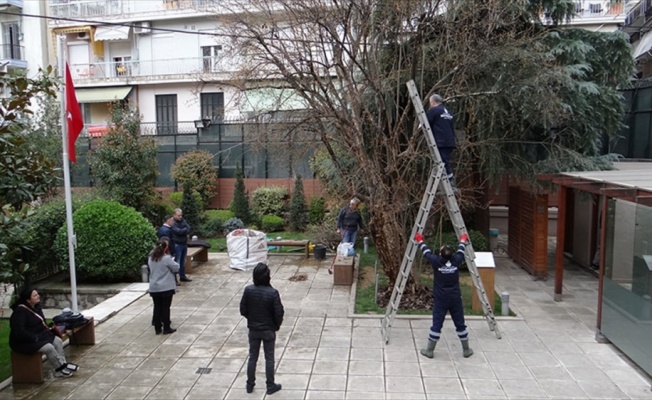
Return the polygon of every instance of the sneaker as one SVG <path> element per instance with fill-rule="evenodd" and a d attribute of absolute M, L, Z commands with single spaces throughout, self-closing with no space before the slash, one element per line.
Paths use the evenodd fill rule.
<path fill-rule="evenodd" d="M 55 370 L 55 377 L 59 377 L 64 378 L 72 377 L 73 375 L 72 371 L 71 371 L 66 368 L 63 368 Z"/>
<path fill-rule="evenodd" d="M 75 372 L 79 370 L 79 366 L 76 364 L 71 363 L 67 363 L 63 365 L 65 365 L 65 369 L 69 370 L 70 371 Z"/>
<path fill-rule="evenodd" d="M 277 392 L 281 390 L 282 386 L 281 384 L 273 384 L 272 386 L 268 386 L 267 391 L 267 395 L 270 395 Z"/>

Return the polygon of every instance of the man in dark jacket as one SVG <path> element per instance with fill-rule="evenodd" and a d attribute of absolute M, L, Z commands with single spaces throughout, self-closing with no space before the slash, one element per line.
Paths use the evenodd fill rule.
<path fill-rule="evenodd" d="M 169 240 L 169 255 L 174 258 L 175 254 L 174 242 L 172 240 L 173 231 L 172 233 L 172 227 L 175 221 L 172 215 L 166 215 L 164 218 L 164 222 L 162 226 L 157 230 L 157 236 L 160 240 L 163 237 L 167 237 Z"/>
<path fill-rule="evenodd" d="M 185 265 L 187 253 L 187 246 L 188 238 L 191 228 L 189 224 L 183 218 L 183 214 L 181 208 L 176 208 L 174 216 L 174 222 L 171 228 L 172 234 L 171 241 L 174 245 L 175 255 L 175 260 L 179 265 L 179 273 L 180 281 L 185 282 L 191 282 L 192 280 L 185 275 Z"/>
<path fill-rule="evenodd" d="M 446 170 L 447 175 L 452 187 L 455 188 L 454 172 L 451 163 L 452 154 L 456 147 L 456 143 L 454 131 L 454 124 L 452 115 L 443 104 L 443 100 L 440 95 L 435 94 L 430 97 L 430 107 L 426 114 L 438 149 Z"/>
<path fill-rule="evenodd" d="M 252 393 L 255 383 L 255 374 L 261 342 L 264 350 L 267 394 L 269 395 L 281 390 L 281 385 L 274 382 L 274 376 L 275 362 L 274 357 L 276 333 L 283 322 L 284 310 L 279 293 L 270 283 L 270 271 L 267 265 L 260 262 L 253 270 L 253 284 L 246 286 L 240 303 L 240 312 L 247 320 L 249 344 L 249 358 L 247 368 L 247 378 L 246 389 L 247 393 Z"/>
<path fill-rule="evenodd" d="M 467 234 L 461 235 L 458 250 L 454 253 L 452 248 L 446 245 L 441 247 L 439 255 L 435 255 L 423 241 L 423 237 L 418 231 L 415 235 L 415 239 L 424 256 L 432 266 L 434 274 L 433 291 L 434 304 L 433 309 L 433 321 L 430 331 L 426 348 L 421 349 L 420 353 L 426 357 L 433 358 L 433 353 L 436 345 L 441 336 L 441 330 L 446 314 L 450 313 L 463 348 L 463 356 L 468 359 L 474 352 L 469 346 L 469 339 L 466 327 L 459 278 L 459 268 L 464 261 L 465 247 L 469 239 Z"/>
<path fill-rule="evenodd" d="M 341 235 L 343 243 L 351 243 L 355 244 L 358 234 L 359 233 L 364 233 L 364 222 L 358 209 L 359 199 L 355 198 L 350 200 L 349 204 L 341 209 L 337 219 L 337 227 L 336 232 Z"/>

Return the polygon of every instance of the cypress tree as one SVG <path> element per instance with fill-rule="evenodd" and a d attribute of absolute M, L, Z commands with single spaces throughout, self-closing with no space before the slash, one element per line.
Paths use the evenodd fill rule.
<path fill-rule="evenodd" d="M 290 207 L 290 212 L 289 225 L 291 230 L 300 231 L 305 230 L 307 224 L 306 205 L 305 198 L 301 176 L 299 174 L 295 181 L 294 189 L 292 193 Z"/>
<path fill-rule="evenodd" d="M 232 205 L 232 209 L 235 217 L 241 219 L 246 225 L 250 220 L 250 215 L 248 194 L 245 187 L 243 172 L 238 165 L 235 175 L 236 179 L 234 197 Z"/>

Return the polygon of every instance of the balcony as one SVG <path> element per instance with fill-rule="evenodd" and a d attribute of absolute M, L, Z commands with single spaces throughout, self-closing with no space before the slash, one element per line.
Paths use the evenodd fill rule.
<path fill-rule="evenodd" d="M 2 44 L 0 47 L 0 65 L 3 69 L 7 67 L 10 68 L 27 68 L 27 63 L 24 57 L 25 52 L 23 46 L 21 46 L 10 44 Z"/>
<path fill-rule="evenodd" d="M 229 73 L 237 69 L 237 63 L 214 57 L 198 57 L 194 58 L 187 58 L 156 60 L 149 60 L 93 63 L 87 64 L 71 64 L 71 72 L 76 83 L 85 84 L 122 83 L 143 84 L 174 80 L 179 81 L 195 81 L 209 76 L 213 79 L 227 78 Z"/>
<path fill-rule="evenodd" d="M 625 32 L 631 34 L 640 31 L 643 26 L 649 21 L 652 10 L 652 0 L 641 0 L 637 3 L 632 5 L 627 14 L 624 22 L 623 29 Z"/>
<path fill-rule="evenodd" d="M 0 0 L 0 10 L 11 7 L 23 8 L 23 5 L 24 1 L 22 0 Z"/>
<path fill-rule="evenodd" d="M 146 1 L 140 0 L 51 0 L 49 7 L 49 13 L 51 17 L 70 18 L 80 18 L 113 17 L 117 19 L 133 18 L 140 15 L 150 19 L 157 19 L 183 14 L 195 15 L 199 12 L 216 13 L 224 2 L 223 0 L 150 0 Z"/>

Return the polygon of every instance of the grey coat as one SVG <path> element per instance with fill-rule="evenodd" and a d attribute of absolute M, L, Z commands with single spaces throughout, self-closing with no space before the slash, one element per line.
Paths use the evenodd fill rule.
<path fill-rule="evenodd" d="M 154 261 L 150 256 L 148 260 L 148 265 L 150 270 L 149 283 L 149 293 L 163 292 L 172 290 L 176 290 L 176 284 L 175 275 L 179 270 L 179 266 L 170 255 L 166 254 L 158 261 Z"/>

